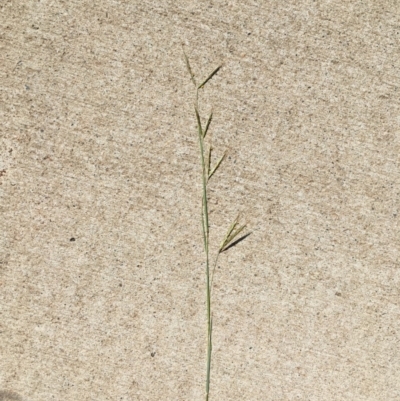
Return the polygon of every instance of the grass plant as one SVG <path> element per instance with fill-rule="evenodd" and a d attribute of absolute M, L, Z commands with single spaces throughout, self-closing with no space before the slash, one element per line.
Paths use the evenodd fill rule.
<path fill-rule="evenodd" d="M 210 180 L 218 170 L 226 156 L 226 150 L 212 168 L 212 154 L 213 148 L 211 142 L 211 135 L 207 136 L 213 115 L 212 110 L 207 120 L 205 127 L 203 129 L 199 108 L 199 93 L 221 68 L 221 65 L 214 69 L 208 77 L 199 84 L 197 83 L 188 58 L 184 50 L 186 65 L 192 82 L 195 88 L 195 102 L 194 109 L 196 118 L 202 171 L 202 201 L 201 218 L 205 257 L 206 289 L 207 333 L 206 364 L 206 383 L 205 400 L 209 401 L 211 372 L 212 342 L 212 330 L 213 326 L 211 297 L 212 289 L 213 276 L 220 254 L 232 246 L 245 237 L 237 238 L 247 226 L 239 224 L 239 214 L 234 220 L 228 229 L 224 238 L 220 245 L 215 258 L 212 269 L 210 269 L 210 257 L 209 228 L 210 230 L 207 186 Z"/>

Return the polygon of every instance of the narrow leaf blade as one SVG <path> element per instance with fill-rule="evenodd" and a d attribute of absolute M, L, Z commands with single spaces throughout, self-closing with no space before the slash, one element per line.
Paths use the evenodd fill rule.
<path fill-rule="evenodd" d="M 208 77 L 199 87 L 198 85 L 198 89 L 201 89 L 220 69 L 223 66 L 221 65 L 217 67 Z"/>
<path fill-rule="evenodd" d="M 213 112 L 211 112 L 210 116 L 207 122 L 204 132 L 204 138 L 206 137 L 210 124 L 212 120 Z"/>
<path fill-rule="evenodd" d="M 210 174 L 209 173 L 208 180 L 209 180 L 217 170 L 224 159 L 226 155 L 226 150 L 223 155 L 219 160 L 214 168 Z"/>
<path fill-rule="evenodd" d="M 200 134 L 203 139 L 204 137 L 204 135 L 202 127 L 200 118 L 199 113 L 197 107 L 195 107 L 196 117 L 198 126 L 199 134 Z"/>
<path fill-rule="evenodd" d="M 210 143 L 210 145 L 208 155 L 206 167 L 207 172 L 206 170 L 206 174 L 208 178 L 209 177 L 211 166 L 211 157 L 212 149 L 213 149 L 211 145 Z"/>
<path fill-rule="evenodd" d="M 188 57 L 187 57 L 186 53 L 183 48 L 183 50 L 184 54 L 187 68 L 189 73 L 191 77 L 191 79 L 194 85 L 197 86 L 194 76 L 194 75 L 191 68 Z"/>

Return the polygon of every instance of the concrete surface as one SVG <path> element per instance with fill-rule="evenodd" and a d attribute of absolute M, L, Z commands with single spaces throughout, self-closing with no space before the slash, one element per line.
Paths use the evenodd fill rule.
<path fill-rule="evenodd" d="M 206 326 L 204 261 L 200 223 L 201 187 L 193 88 L 185 67 L 182 42 L 199 80 L 223 62 L 223 67 L 205 89 L 201 98 L 203 119 L 213 106 L 214 116 L 211 131 L 217 157 L 227 148 L 230 155 L 210 184 L 212 241 L 219 242 L 231 220 L 241 211 L 252 234 L 221 257 L 214 278 L 214 349 L 210 400 L 394 401 L 400 399 L 400 157 L 400 9 L 397 1 L 292 0 L 286 1 L 108 1 L 3 0 L 0 5 L 0 186 L 1 196 L 0 245 L 0 391 L 4 400 L 42 401 L 131 400 L 204 400 Z"/>

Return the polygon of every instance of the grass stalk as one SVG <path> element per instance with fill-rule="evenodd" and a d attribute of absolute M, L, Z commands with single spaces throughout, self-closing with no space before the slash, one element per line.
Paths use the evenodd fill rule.
<path fill-rule="evenodd" d="M 203 237 L 206 265 L 206 300 L 207 322 L 207 340 L 206 363 L 206 389 L 205 400 L 209 401 L 211 374 L 212 340 L 212 329 L 213 323 L 212 318 L 211 297 L 213 277 L 220 254 L 229 248 L 236 244 L 233 242 L 244 229 L 246 225 L 239 227 L 239 215 L 233 222 L 229 228 L 226 235 L 219 248 L 213 266 L 212 272 L 210 272 L 209 235 L 209 220 L 208 201 L 207 184 L 211 178 L 216 172 L 225 158 L 226 152 L 222 156 L 215 165 L 215 167 L 211 169 L 211 161 L 212 151 L 211 138 L 207 152 L 205 140 L 212 118 L 213 112 L 208 119 L 204 131 L 201 123 L 201 119 L 199 111 L 199 90 L 203 88 L 217 73 L 222 66 L 218 66 L 199 86 L 196 82 L 195 76 L 190 65 L 189 60 L 185 52 L 184 53 L 185 61 L 191 80 L 195 87 L 195 112 L 198 132 L 200 156 L 202 168 L 202 209 L 201 213 Z M 236 243 L 240 240 L 236 239 Z"/>

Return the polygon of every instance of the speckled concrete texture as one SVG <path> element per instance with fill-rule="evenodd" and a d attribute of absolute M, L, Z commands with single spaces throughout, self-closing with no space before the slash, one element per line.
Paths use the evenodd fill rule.
<path fill-rule="evenodd" d="M 219 258 L 213 289 L 214 350 L 210 401 L 259 400 L 399 401 L 400 395 L 400 7 L 396 0 L 180 1 L 107 1 L 3 0 L 0 4 L 0 392 L 4 400 L 43 401 L 108 401 L 204 400 L 206 328 L 204 260 L 200 222 L 201 182 L 193 92 L 182 51 L 183 44 L 199 81 L 220 64 L 224 65 L 201 94 L 201 112 L 204 119 L 213 107 L 214 117 L 210 132 L 217 157 L 228 149 L 227 159 L 210 184 L 211 240 L 217 245 L 238 211 L 248 223 L 250 235 Z"/>

